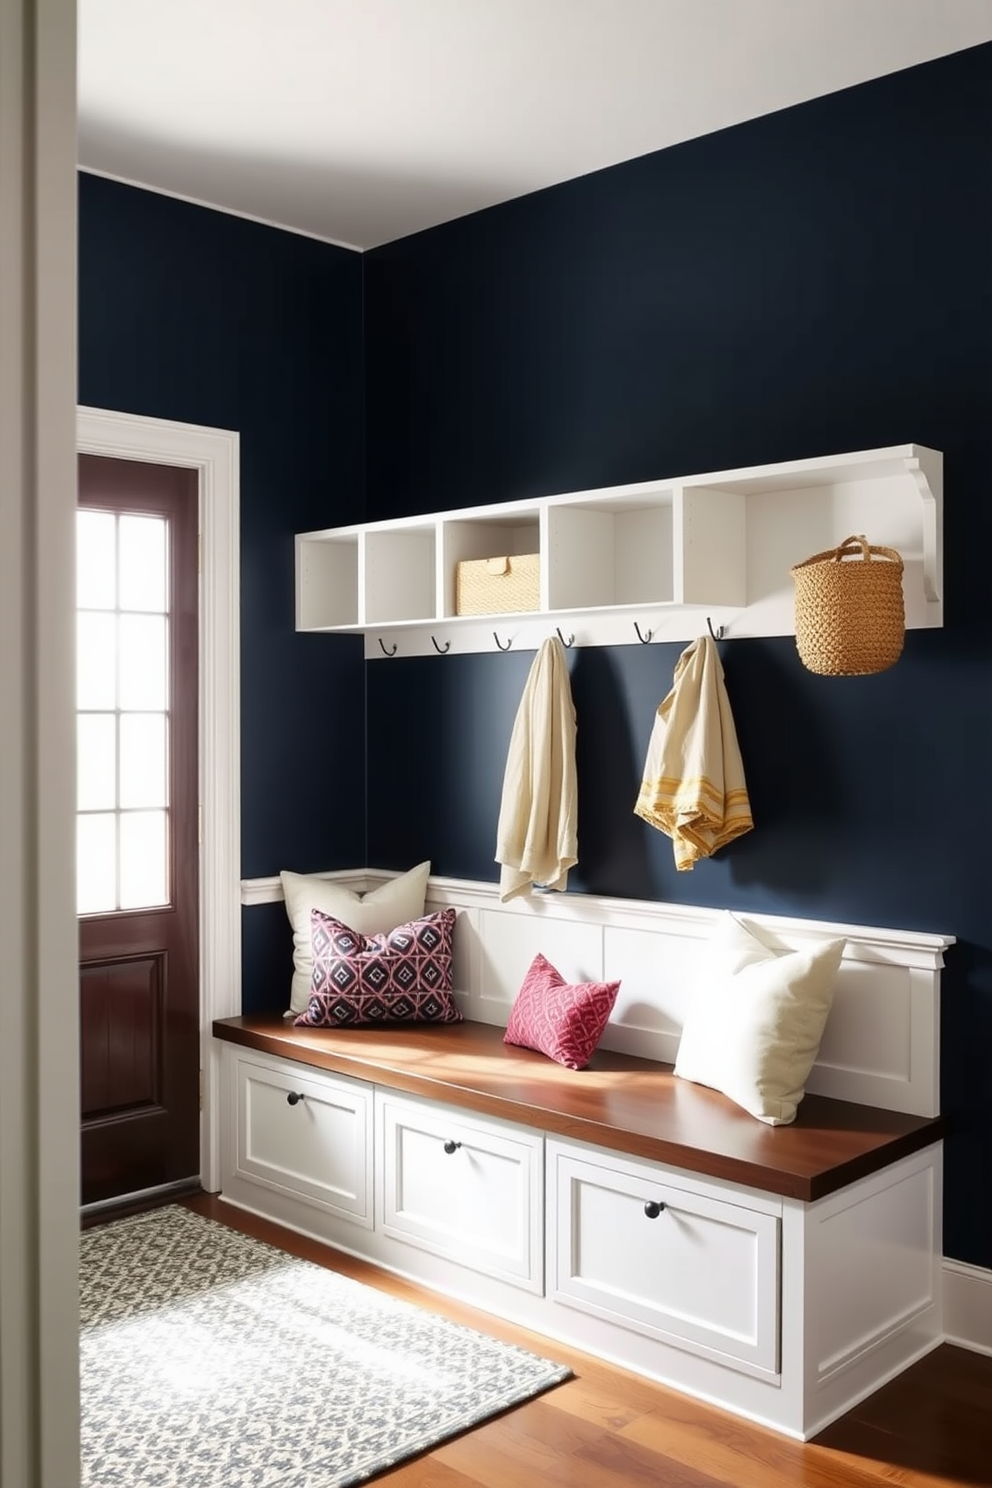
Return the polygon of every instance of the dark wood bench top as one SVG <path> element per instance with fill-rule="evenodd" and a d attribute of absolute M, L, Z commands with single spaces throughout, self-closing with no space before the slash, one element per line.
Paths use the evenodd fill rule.
<path fill-rule="evenodd" d="M 715 1178 L 806 1201 L 817 1199 L 939 1140 L 944 1134 L 942 1118 L 925 1118 L 807 1094 L 792 1125 L 773 1128 L 755 1119 L 717 1092 L 675 1078 L 670 1065 L 600 1049 L 586 1070 L 573 1072 L 532 1051 L 503 1043 L 503 1028 L 475 1022 L 436 1026 L 411 1024 L 377 1028 L 299 1029 L 276 1014 L 217 1019 L 212 1032 L 221 1040 L 405 1092 Z"/>

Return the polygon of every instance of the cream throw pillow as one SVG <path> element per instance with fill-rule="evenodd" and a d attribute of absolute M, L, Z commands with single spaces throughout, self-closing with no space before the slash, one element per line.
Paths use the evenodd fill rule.
<path fill-rule="evenodd" d="M 311 912 L 314 908 L 339 921 L 363 936 L 392 932 L 397 926 L 422 918 L 431 863 L 426 861 L 363 896 L 327 879 L 284 871 L 280 874 L 288 916 L 293 928 L 294 954 L 294 972 L 291 991 L 290 1013 L 303 1013 L 309 1005 L 313 961 L 311 947 Z"/>
<path fill-rule="evenodd" d="M 829 940 L 801 950 L 783 952 L 774 948 L 728 912 L 721 917 L 708 949 L 708 964 L 684 1023 L 675 1065 L 675 1075 L 717 1089 L 758 1119 L 774 1126 L 793 1122 L 818 1050 L 833 998 L 835 981 L 845 943 L 843 939 Z"/>

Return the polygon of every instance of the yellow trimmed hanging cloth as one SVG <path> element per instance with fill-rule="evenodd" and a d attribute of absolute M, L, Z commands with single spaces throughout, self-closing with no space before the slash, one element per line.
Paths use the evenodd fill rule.
<path fill-rule="evenodd" d="M 675 669 L 672 689 L 658 708 L 645 762 L 644 776 L 633 812 L 673 839 L 676 868 L 683 872 L 753 827 L 742 762 L 719 655 L 712 637 L 706 635 L 693 642 L 681 655 Z"/>

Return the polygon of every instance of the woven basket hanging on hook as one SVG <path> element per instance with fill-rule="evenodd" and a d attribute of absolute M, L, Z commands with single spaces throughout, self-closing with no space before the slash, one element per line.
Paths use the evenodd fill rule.
<path fill-rule="evenodd" d="M 839 547 L 812 556 L 790 569 L 795 583 L 795 622 L 797 647 L 801 661 L 813 673 L 834 676 L 853 676 L 881 672 L 895 663 L 903 650 L 905 617 L 902 581 L 903 559 L 893 548 L 870 546 L 863 534 L 847 538 Z"/>

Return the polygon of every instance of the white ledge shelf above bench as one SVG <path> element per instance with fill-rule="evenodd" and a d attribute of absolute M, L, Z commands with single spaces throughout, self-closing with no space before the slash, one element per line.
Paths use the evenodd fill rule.
<path fill-rule="evenodd" d="M 793 565 L 860 532 L 873 544 L 895 548 L 903 558 L 906 622 L 909 629 L 942 625 L 942 453 L 919 445 L 901 446 L 648 482 L 305 533 L 296 537 L 296 630 L 364 634 L 366 658 L 533 649 L 557 630 L 570 645 L 604 645 L 691 640 L 710 625 L 728 637 L 794 634 Z M 539 584 L 537 608 L 526 612 L 456 615 L 456 572 L 462 561 L 537 553 Z"/>

